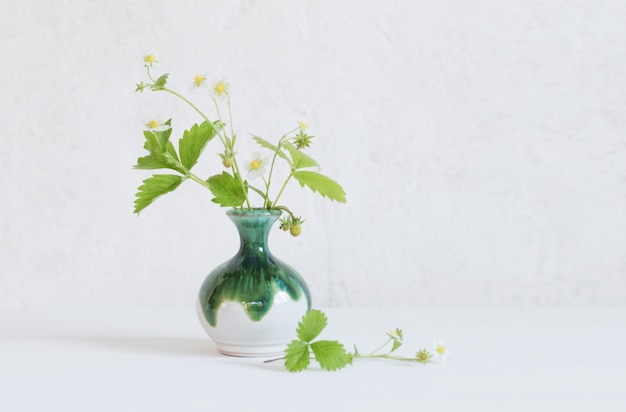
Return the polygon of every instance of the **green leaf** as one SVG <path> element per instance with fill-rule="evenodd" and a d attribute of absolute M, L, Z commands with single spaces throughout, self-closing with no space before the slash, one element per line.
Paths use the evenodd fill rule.
<path fill-rule="evenodd" d="M 157 174 L 143 181 L 143 185 L 140 186 L 136 195 L 134 213 L 138 213 L 153 202 L 157 197 L 172 191 L 178 187 L 182 181 L 182 176 L 166 174 Z"/>
<path fill-rule="evenodd" d="M 222 174 L 213 176 L 208 179 L 209 188 L 215 197 L 212 201 L 219 204 L 223 207 L 227 207 L 231 206 L 234 207 L 241 206 L 246 199 L 246 195 L 242 183 L 225 171 Z"/>
<path fill-rule="evenodd" d="M 388 332 L 387 335 L 389 338 L 393 340 L 393 344 L 390 353 L 393 352 L 399 348 L 402 344 L 403 337 L 403 333 L 401 329 L 397 328 L 392 332 Z"/>
<path fill-rule="evenodd" d="M 149 155 L 138 159 L 137 163 L 134 167 L 138 169 L 154 169 L 167 168 L 172 169 L 184 174 L 186 173 L 181 167 L 179 159 L 175 149 L 170 140 L 172 129 L 170 128 L 163 131 L 158 131 L 144 130 L 144 136 L 146 140 L 144 147 L 149 153 Z M 171 119 L 164 123 L 171 126 Z"/>
<path fill-rule="evenodd" d="M 177 154 L 175 149 L 172 143 L 168 141 L 166 146 L 167 148 L 167 153 L 171 155 L 171 158 L 176 159 L 174 160 L 178 163 L 180 163 L 180 161 Z"/>
<path fill-rule="evenodd" d="M 199 157 L 208 142 L 214 137 L 215 137 L 216 131 L 212 123 L 205 121 L 199 125 L 195 124 L 192 126 L 190 130 L 185 130 L 182 137 L 179 141 L 179 149 L 181 162 L 186 169 L 191 169 L 196 164 Z"/>
<path fill-rule="evenodd" d="M 311 167 L 318 167 L 319 169 L 319 164 L 313 159 L 310 156 L 299 150 L 290 142 L 285 142 L 283 145 L 289 152 L 292 159 L 292 169 L 294 170 Z"/>
<path fill-rule="evenodd" d="M 316 309 L 312 309 L 305 314 L 299 323 L 296 331 L 299 339 L 305 342 L 310 342 L 320 334 L 327 325 L 327 316 L 321 311 Z"/>
<path fill-rule="evenodd" d="M 168 129 L 161 131 L 154 132 L 155 134 L 159 139 L 161 148 L 167 148 L 170 141 L 170 137 L 172 132 L 171 123 L 171 119 L 169 119 L 163 124 L 170 126 Z"/>
<path fill-rule="evenodd" d="M 157 79 L 152 87 L 153 90 L 162 90 L 164 89 L 167 82 L 167 77 L 168 79 L 169 74 L 164 74 Z"/>
<path fill-rule="evenodd" d="M 136 169 L 152 170 L 153 169 L 164 169 L 162 168 L 175 169 L 171 165 L 152 156 L 151 154 L 147 156 L 143 157 L 137 159 L 137 164 L 133 167 Z"/>
<path fill-rule="evenodd" d="M 269 142 L 262 138 L 257 136 L 253 136 L 253 140 L 254 140 L 261 146 L 265 148 L 270 150 L 275 153 L 277 152 L 280 157 L 290 162 L 289 160 L 282 150 L 278 150 L 278 147 Z"/>
<path fill-rule="evenodd" d="M 182 168 L 175 150 L 171 142 L 167 142 L 167 150 L 163 151 L 158 145 L 154 146 L 148 140 L 143 147 L 149 152 L 149 155 L 137 159 L 137 164 L 133 167 L 136 169 L 145 169 L 149 170 L 154 169 L 161 169 L 165 168 L 175 170 L 182 174 L 186 174 L 186 171 Z"/>
<path fill-rule="evenodd" d="M 333 371 L 345 367 L 349 360 L 349 357 L 342 344 L 337 341 L 329 341 L 325 340 L 323 341 L 318 341 L 311 343 L 310 347 L 314 354 L 322 369 Z"/>
<path fill-rule="evenodd" d="M 303 342 L 299 340 L 294 340 L 286 347 L 285 362 L 285 366 L 289 371 L 294 372 L 298 372 L 303 370 L 307 368 L 310 362 L 310 355 L 309 348 L 306 342 Z"/>
<path fill-rule="evenodd" d="M 310 171 L 295 171 L 292 176 L 299 182 L 301 186 L 308 186 L 312 191 L 317 192 L 324 197 L 327 197 L 332 200 L 344 203 L 346 202 L 346 194 L 342 187 L 335 181 L 319 173 Z"/>
<path fill-rule="evenodd" d="M 157 133 L 149 130 L 144 131 L 144 136 L 146 140 L 146 144 L 144 146 L 145 149 L 152 153 L 161 153 L 165 151 L 162 141 Z"/>

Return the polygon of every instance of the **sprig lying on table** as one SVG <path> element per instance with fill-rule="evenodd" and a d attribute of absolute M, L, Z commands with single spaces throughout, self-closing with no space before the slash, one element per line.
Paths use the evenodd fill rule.
<path fill-rule="evenodd" d="M 283 357 L 267 360 L 266 363 L 283 360 L 287 371 L 298 372 L 307 368 L 310 364 L 311 359 L 315 359 L 322 369 L 332 371 L 340 369 L 358 359 L 374 358 L 416 362 L 424 364 L 431 363 L 435 359 L 445 360 L 449 352 L 442 341 L 436 341 L 433 352 L 423 349 L 417 351 L 414 357 L 397 356 L 393 354 L 403 343 L 403 331 L 397 328 L 393 331 L 387 333 L 387 341 L 375 350 L 366 354 L 360 353 L 355 345 L 353 353 L 347 352 L 341 342 L 330 340 L 315 340 L 327 325 L 327 317 L 322 311 L 314 309 L 307 312 L 299 323 L 296 331 L 298 339 L 293 340 L 287 347 Z M 387 351 L 383 352 L 386 347 Z"/>

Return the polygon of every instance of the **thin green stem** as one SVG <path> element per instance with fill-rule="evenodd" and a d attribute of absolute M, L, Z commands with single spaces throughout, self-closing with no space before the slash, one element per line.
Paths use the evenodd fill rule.
<path fill-rule="evenodd" d="M 161 90 L 168 92 L 174 95 L 182 100 L 192 107 L 195 111 L 199 113 L 206 121 L 211 122 L 209 118 L 194 104 L 189 100 L 180 94 L 176 92 L 175 91 L 165 87 L 164 86 Z M 156 83 L 156 81 L 153 77 L 151 73 L 150 68 L 151 67 L 147 66 L 147 72 L 149 79 L 153 82 L 151 83 Z"/>
<path fill-rule="evenodd" d="M 146 67 L 147 71 L 148 77 L 152 82 L 152 83 L 156 83 L 156 82 L 152 76 L 151 73 L 150 68 L 151 67 L 147 65 Z"/>
<path fill-rule="evenodd" d="M 352 354 L 353 359 L 386 359 L 404 361 L 416 361 L 416 358 L 405 357 L 387 354 L 371 355 L 356 355 Z"/>
<path fill-rule="evenodd" d="M 392 340 L 392 338 L 389 338 L 385 343 L 373 351 L 366 355 L 364 355 L 362 356 L 369 357 L 375 354 L 375 353 L 379 351 L 389 344 Z"/>
<path fill-rule="evenodd" d="M 195 111 L 199 113 L 204 119 L 210 123 L 211 123 L 210 119 L 194 104 L 189 100 L 180 94 L 171 89 L 167 88 L 164 87 L 162 90 L 170 93 L 174 95 L 182 100 L 192 107 Z"/>
<path fill-rule="evenodd" d="M 272 204 L 271 208 L 274 208 L 276 205 L 278 201 L 281 196 L 287 185 L 287 184 L 293 175 L 293 169 L 283 184 L 280 190 L 273 203 Z"/>
<path fill-rule="evenodd" d="M 241 183 L 242 188 L 245 194 L 245 202 L 248 209 L 248 211 L 252 209 L 251 205 L 249 201 L 249 197 L 245 187 L 245 183 L 244 183 L 240 173 L 236 158 L 233 157 L 233 164 L 232 169 L 234 176 L 236 176 Z"/>
<path fill-rule="evenodd" d="M 231 101 L 229 93 L 226 93 L 227 99 L 227 103 L 229 119 L 229 124 L 231 131 L 232 146 L 234 149 L 236 138 L 236 134 L 235 136 L 233 125 L 233 121 L 231 107 Z"/>
<path fill-rule="evenodd" d="M 285 206 L 279 205 L 278 206 L 274 206 L 271 208 L 283 211 L 287 213 L 291 216 L 291 218 L 295 219 L 295 216 L 292 211 Z"/>
<path fill-rule="evenodd" d="M 188 171 L 186 173 L 186 177 L 187 177 L 196 182 L 209 189 L 210 189 L 208 182 L 200 178 L 194 174 Z"/>
<path fill-rule="evenodd" d="M 252 185 L 248 184 L 248 188 L 251 189 L 258 194 L 266 201 L 265 197 L 265 193 L 260 189 Z M 265 202 L 264 203 L 265 205 Z"/>
<path fill-rule="evenodd" d="M 280 150 L 281 142 L 279 142 L 279 144 L 273 156 L 270 168 L 268 175 L 268 179 L 266 183 L 266 191 L 265 195 L 266 199 L 269 199 L 269 191 L 272 177 L 276 158 L 277 158 L 279 150 Z"/>
<path fill-rule="evenodd" d="M 231 141 L 230 147 L 225 143 L 229 140 L 227 138 L 226 131 L 222 128 L 221 130 L 222 134 L 220 137 L 222 140 L 222 142 L 226 149 L 232 154 L 234 154 L 233 151 L 233 142 Z M 214 97 L 212 100 L 213 100 L 216 110 L 218 117 L 218 118 L 222 124 L 224 123 L 221 114 L 217 101 Z M 232 129 L 232 124 L 231 127 Z"/>

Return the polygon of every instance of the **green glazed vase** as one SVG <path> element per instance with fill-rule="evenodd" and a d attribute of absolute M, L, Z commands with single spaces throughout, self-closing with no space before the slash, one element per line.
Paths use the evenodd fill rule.
<path fill-rule="evenodd" d="M 273 256 L 268 248 L 268 236 L 270 230 L 282 213 L 278 210 L 253 209 L 251 210 L 229 210 L 227 215 L 235 225 L 239 233 L 240 245 L 239 251 L 230 259 L 213 270 L 204 281 L 200 289 L 197 305 L 201 323 L 222 354 L 238 356 L 272 356 L 282 353 L 289 342 L 295 338 L 295 330 L 300 319 L 311 307 L 310 293 L 306 284 L 296 270 Z"/>

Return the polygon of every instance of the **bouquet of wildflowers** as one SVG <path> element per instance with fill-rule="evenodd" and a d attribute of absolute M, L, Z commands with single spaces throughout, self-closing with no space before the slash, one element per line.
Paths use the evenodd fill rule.
<path fill-rule="evenodd" d="M 193 79 L 193 86 L 197 88 L 207 88 L 215 109 L 215 117 L 213 121 L 201 109 L 181 94 L 167 87 L 168 74 L 153 76 L 152 69 L 157 60 L 154 55 L 146 55 L 144 59 L 148 81 L 137 84 L 137 91 L 149 90 L 166 92 L 175 96 L 187 104 L 200 115 L 202 122 L 194 124 L 186 130 L 178 141 L 178 149 L 171 141 L 172 128 L 171 119 L 164 122 L 152 120 L 146 124 L 144 147 L 148 154 L 137 159 L 136 170 L 169 169 L 169 174 L 155 174 L 142 182 L 136 195 L 134 212 L 139 213 L 158 197 L 174 190 L 184 181 L 189 179 L 209 189 L 213 196 L 212 201 L 223 207 L 252 210 L 257 209 L 280 210 L 287 215 L 281 219 L 281 228 L 295 236 L 300 234 L 303 220 L 279 201 L 288 183 L 293 180 L 330 200 L 346 203 L 345 191 L 337 182 L 319 172 L 319 164 L 304 151 L 310 147 L 313 137 L 307 133 L 306 122 L 299 122 L 298 126 L 284 134 L 274 143 L 257 136 L 252 136 L 260 151 L 252 153 L 249 160 L 239 162 L 236 151 L 238 140 L 233 126 L 229 85 L 224 81 L 219 81 L 208 87 L 206 76 L 198 74 Z M 219 153 L 223 171 L 206 179 L 197 176 L 192 170 L 206 146 L 217 137 L 223 147 Z M 272 185 L 278 177 L 275 168 L 276 162 L 285 162 L 288 166 L 289 173 L 280 180 L 278 185 Z M 251 194 L 257 199 L 255 207 Z M 266 150 L 266 155 L 261 154 L 260 150 Z"/>

